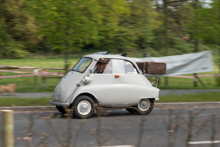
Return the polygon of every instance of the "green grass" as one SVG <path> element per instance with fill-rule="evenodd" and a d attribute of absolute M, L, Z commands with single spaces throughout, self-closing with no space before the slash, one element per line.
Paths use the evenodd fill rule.
<path fill-rule="evenodd" d="M 13 83 L 17 83 L 18 85 L 17 90 L 16 88 L 15 92 L 52 92 L 59 81 L 60 81 L 61 77 L 56 79 L 46 79 L 46 83 L 47 87 L 43 88 L 42 85 L 42 77 L 38 75 L 37 81 L 35 81 L 35 77 L 24 77 L 10 78 L 6 78 L 0 79 L 2 85 L 12 84 Z M 1 65 L 23 66 L 29 66 L 34 67 L 39 69 L 48 68 L 63 68 L 64 66 L 64 61 L 63 57 L 51 56 L 36 56 L 38 57 L 34 57 L 25 59 L 1 59 Z M 168 86 L 164 86 L 164 77 L 160 78 L 160 83 L 158 87 L 158 88 L 163 89 L 219 89 L 220 87 L 220 86 L 217 86 L 216 78 L 214 77 L 201 77 L 201 79 L 207 87 L 202 86 L 199 82 L 198 87 L 194 87 L 193 84 L 193 80 L 195 79 L 181 78 L 173 77 L 169 77 L 169 84 Z M 73 67 L 80 58 L 80 56 L 71 56 L 73 57 L 69 57 L 70 68 L 71 67 Z M 205 73 L 199 73 L 202 74 L 219 74 L 218 67 L 215 63 L 213 72 Z M 2 76 L 7 75 L 22 75 L 18 73 L 7 72 L 2 72 Z M 55 71 L 52 70 L 48 72 L 63 72 L 63 70 Z M 31 73 L 26 73 L 29 74 Z"/>
<path fill-rule="evenodd" d="M 220 92 L 210 92 L 212 93 L 208 93 L 192 94 L 187 94 L 179 96 L 177 95 L 172 95 L 160 96 L 160 101 L 158 101 L 159 103 L 170 102 L 207 102 L 220 101 Z"/>
<path fill-rule="evenodd" d="M 46 88 L 42 87 L 42 76 L 38 76 L 36 82 L 35 79 L 37 77 L 21 77 L 9 78 L 5 78 L 1 79 L 1 84 L 4 85 L 15 83 L 19 84 L 18 85 L 17 90 L 16 88 L 15 92 L 52 92 L 62 77 L 54 79 L 46 79 Z M 21 66 L 27 66 L 34 67 L 39 69 L 48 68 L 63 68 L 64 66 L 64 59 L 61 57 L 37 57 L 39 58 L 23 59 L 1 59 L 1 65 Z M 72 57 L 74 58 L 69 58 L 70 68 L 73 67 L 80 58 L 81 57 Z M 17 75 L 32 74 L 30 73 L 26 73 L 22 74 L 20 73 L 6 72 L 2 72 L 2 76 L 13 75 Z M 47 72 L 64 72 L 64 70 L 47 70 Z M 51 78 L 51 75 L 47 75 L 50 76 Z"/>
<path fill-rule="evenodd" d="M 62 77 L 58 78 L 46 79 L 46 87 L 43 87 L 42 84 L 42 76 L 40 76 L 36 77 L 23 77 L 9 78 L 1 79 L 1 84 L 4 85 L 10 84 L 12 83 L 16 83 L 18 86 L 15 91 L 16 92 L 52 92 Z M 3 71 L 2 76 L 7 75 L 21 75 L 23 74 L 10 73 L 4 72 Z M 35 78 L 36 78 L 38 79 L 36 80 Z"/>
<path fill-rule="evenodd" d="M 205 86 L 204 87 L 201 83 L 197 82 L 197 87 L 194 87 L 194 79 L 186 78 L 170 77 L 168 79 L 169 81 L 168 86 L 165 86 L 164 82 L 164 78 L 162 78 L 164 77 L 160 78 L 160 85 L 159 83 L 158 88 L 163 89 L 219 89 L 220 87 L 220 86 L 217 86 L 216 78 L 214 77 L 200 77 L 201 81 L 203 82 Z M 192 76 L 194 75 L 190 75 L 188 76 Z"/>
<path fill-rule="evenodd" d="M 161 96 L 160 99 L 161 100 L 156 102 L 159 103 L 176 102 L 211 102 L 220 101 L 220 92 L 213 92 L 209 93 L 193 94 L 188 94 L 180 96 L 174 95 Z M 51 105 L 48 101 L 52 99 L 53 98 L 0 98 L 0 106 L 51 106 Z"/>
<path fill-rule="evenodd" d="M 64 59 L 60 57 L 55 58 L 49 57 L 51 58 L 43 57 L 40 57 L 38 58 L 19 59 L 1 59 L 1 65 L 19 66 L 27 66 L 34 67 L 39 69 L 48 68 L 63 68 L 64 66 Z M 75 64 L 80 58 L 81 57 L 71 57 L 73 58 L 69 58 L 68 61 L 70 63 L 70 67 L 73 67 Z"/>
<path fill-rule="evenodd" d="M 0 98 L 0 106 L 51 106 L 51 105 L 48 101 L 52 99 L 53 98 Z"/>

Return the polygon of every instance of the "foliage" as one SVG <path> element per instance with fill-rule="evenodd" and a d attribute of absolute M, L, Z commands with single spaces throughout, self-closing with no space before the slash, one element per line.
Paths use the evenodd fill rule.
<path fill-rule="evenodd" d="M 14 37 L 12 38 L 16 38 L 16 41 L 21 41 L 26 45 L 30 44 L 34 44 L 38 43 L 40 38 L 39 37 L 34 35 L 38 29 L 36 25 L 35 24 L 35 18 L 27 14 L 24 10 L 25 4 L 25 0 L 9 0 L 11 1 L 0 0 L 1 5 L 0 6 L 1 18 L 4 23 L 8 26 L 8 33 Z"/>
<path fill-rule="evenodd" d="M 20 58 L 24 57 L 28 55 L 28 52 L 23 50 L 24 49 L 24 45 L 20 42 L 19 41 L 15 41 L 12 37 L 8 32 L 8 28 L 6 24 L 2 23 L 1 22 L 0 29 L 0 58 Z"/>
<path fill-rule="evenodd" d="M 16 58 L 28 55 L 24 50 L 31 52 L 48 52 L 44 46 L 48 46 L 57 53 L 67 52 L 72 53 L 81 52 L 82 48 L 90 52 L 105 50 L 112 52 L 120 52 L 141 53 L 146 51 L 152 53 L 152 55 L 160 56 L 164 55 L 165 36 L 163 32 L 167 31 L 169 55 L 189 53 L 195 51 L 195 39 L 200 43 L 199 51 L 204 50 L 203 44 L 213 46 L 219 45 L 220 32 L 215 30 L 220 30 L 220 2 L 217 0 L 213 0 L 208 8 L 203 1 L 184 1 L 180 2 L 169 0 L 165 0 L 168 2 L 166 16 L 165 14 L 164 3 L 158 3 L 157 0 L 137 0 L 133 1 L 119 0 L 47 0 L 49 1 L 40 0 L 36 1 L 32 0 L 0 0 L 0 47 L 0 54 L 1 58 Z M 167 27 L 165 27 L 165 19 L 167 16 Z M 183 37 L 188 37 L 188 40 L 183 41 Z M 205 49 L 210 51 L 210 48 Z"/>
<path fill-rule="evenodd" d="M 218 0 L 213 0 L 213 1 L 210 5 L 210 7 L 204 7 L 204 8 L 197 11 L 197 12 L 199 16 L 200 21 L 202 22 L 199 29 L 200 29 L 202 33 L 201 32 L 201 37 L 206 44 L 213 45 L 215 46 L 220 44 L 220 1 Z"/>
<path fill-rule="evenodd" d="M 219 86 L 220 86 L 220 76 L 216 76 L 216 85 Z"/>

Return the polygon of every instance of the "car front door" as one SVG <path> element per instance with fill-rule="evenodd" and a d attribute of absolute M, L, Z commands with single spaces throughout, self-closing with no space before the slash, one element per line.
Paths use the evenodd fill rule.
<path fill-rule="evenodd" d="M 131 105 L 135 104 L 139 101 L 140 97 L 142 97 L 146 96 L 146 87 L 151 86 L 151 85 L 147 79 L 141 74 L 140 75 L 132 62 L 126 60 L 116 59 L 110 59 L 102 74 L 95 74 L 91 75 L 94 88 L 93 93 L 102 103 L 104 105 L 113 105 L 118 106 Z"/>

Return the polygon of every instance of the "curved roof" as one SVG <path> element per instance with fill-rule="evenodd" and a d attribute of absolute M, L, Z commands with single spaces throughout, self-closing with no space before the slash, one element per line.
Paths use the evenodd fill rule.
<path fill-rule="evenodd" d="M 133 61 L 131 58 L 116 54 L 104 54 L 106 55 L 100 54 L 88 54 L 90 55 L 86 55 L 82 57 L 88 57 L 98 60 L 100 58 L 110 58 L 119 59 L 123 59 L 131 61 Z"/>

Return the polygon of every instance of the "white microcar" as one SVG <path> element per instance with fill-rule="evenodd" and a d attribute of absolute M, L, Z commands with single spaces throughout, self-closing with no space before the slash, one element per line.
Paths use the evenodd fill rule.
<path fill-rule="evenodd" d="M 109 108 L 120 109 L 124 108 L 128 111 L 133 113 L 134 111 L 138 114 L 148 114 L 152 111 L 154 106 L 154 101 L 159 101 L 159 88 L 153 87 L 151 83 L 141 71 L 138 67 L 136 63 L 130 58 L 124 55 L 104 54 L 92 54 L 83 56 L 78 62 L 61 80 L 56 87 L 53 94 L 53 100 L 48 101 L 52 104 L 55 105 L 58 111 L 65 114 L 65 107 L 68 107 L 73 110 L 73 116 L 80 118 L 87 118 L 91 117 L 94 113 L 97 106 L 101 107 L 105 109 Z"/>

